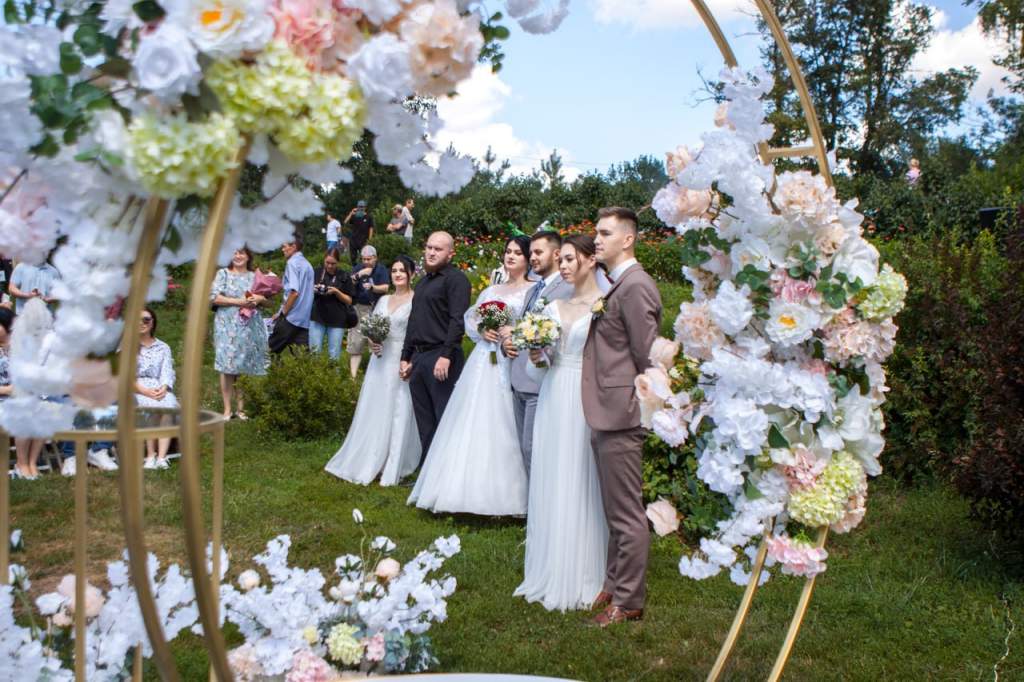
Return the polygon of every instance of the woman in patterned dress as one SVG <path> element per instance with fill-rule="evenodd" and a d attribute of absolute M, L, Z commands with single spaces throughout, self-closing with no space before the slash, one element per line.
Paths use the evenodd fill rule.
<path fill-rule="evenodd" d="M 175 382 L 175 375 L 170 347 L 164 342 L 156 338 L 157 319 L 153 310 L 148 307 L 142 310 L 136 386 L 137 406 L 145 408 L 177 408 L 179 404 L 172 390 Z M 146 454 L 144 469 L 167 469 L 169 465 L 166 458 L 170 443 L 170 438 L 146 439 Z"/>
<path fill-rule="evenodd" d="M 267 301 L 264 297 L 251 292 L 254 275 L 253 256 L 247 247 L 234 252 L 231 265 L 218 271 L 211 290 L 211 301 L 216 308 L 214 323 L 215 369 L 220 373 L 220 385 L 223 404 L 223 414 L 225 418 L 235 417 L 245 420 L 243 395 L 234 385 L 238 375 L 262 375 L 266 373 L 268 345 L 267 329 L 258 308 Z M 253 314 L 244 316 L 240 314 L 243 309 L 251 310 Z M 232 395 L 237 405 L 237 411 L 232 413 Z"/>

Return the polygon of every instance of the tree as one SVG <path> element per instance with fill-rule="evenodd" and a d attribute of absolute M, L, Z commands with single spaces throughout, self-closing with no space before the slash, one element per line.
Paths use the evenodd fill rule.
<path fill-rule="evenodd" d="M 562 173 L 563 167 L 563 162 L 561 157 L 558 153 L 557 149 L 553 149 L 546 161 L 542 160 L 540 166 L 540 172 L 547 180 L 548 187 L 554 188 L 564 183 L 564 177 Z"/>
<path fill-rule="evenodd" d="M 841 157 L 851 159 L 857 171 L 890 174 L 910 156 L 922 152 L 936 132 L 961 118 L 963 107 L 977 74 L 973 68 L 952 69 L 917 78 L 910 69 L 916 55 L 926 47 L 933 32 L 931 7 L 906 0 L 781 0 L 776 3 L 777 12 L 807 80 L 827 146 L 837 149 Z M 805 139 L 808 132 L 779 49 L 773 43 L 762 51 L 763 62 L 777 82 L 770 96 L 774 108 L 770 117 L 777 130 L 771 144 L 779 146 L 797 143 Z M 767 33 L 767 26 L 761 21 L 761 33 Z"/>

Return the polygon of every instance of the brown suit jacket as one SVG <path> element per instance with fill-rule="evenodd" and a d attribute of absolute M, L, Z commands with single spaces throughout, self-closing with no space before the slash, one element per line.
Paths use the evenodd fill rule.
<path fill-rule="evenodd" d="M 588 424 L 594 431 L 615 431 L 640 427 L 640 411 L 634 388 L 634 379 L 651 365 L 649 358 L 650 349 L 660 330 L 662 307 L 659 291 L 654 281 L 638 263 L 627 269 L 612 286 L 605 296 L 605 312 L 592 322 L 584 350 L 582 374 L 582 394 L 584 413 Z"/>

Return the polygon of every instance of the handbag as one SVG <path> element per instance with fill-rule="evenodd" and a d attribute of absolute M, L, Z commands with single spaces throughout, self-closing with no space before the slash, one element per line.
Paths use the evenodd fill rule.
<path fill-rule="evenodd" d="M 358 314 L 353 305 L 345 305 L 345 318 L 342 326 L 346 329 L 351 329 L 357 326 L 359 322 Z"/>

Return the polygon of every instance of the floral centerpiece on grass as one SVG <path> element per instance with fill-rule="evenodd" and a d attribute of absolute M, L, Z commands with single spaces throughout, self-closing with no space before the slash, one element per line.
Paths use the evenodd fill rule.
<path fill-rule="evenodd" d="M 779 563 L 784 573 L 811 577 L 824 570 L 827 552 L 812 542 L 821 527 L 847 533 L 864 518 L 868 477 L 879 474 L 886 384 L 882 364 L 892 351 L 897 328 L 892 319 L 902 309 L 907 281 L 886 264 L 880 268 L 878 252 L 863 236 L 856 200 L 841 204 L 826 178 L 805 170 L 779 173 L 757 156 L 757 145 L 771 138 L 761 99 L 773 86 L 766 72 L 723 71 L 725 101 L 716 117 L 717 129 L 703 135 L 703 148 L 694 154 L 682 147 L 667 156 L 671 183 L 657 193 L 652 205 L 661 219 L 680 233 L 684 252 L 684 275 L 693 283 L 693 300 L 682 304 L 674 326 L 676 341 L 659 340 L 652 349 L 653 367 L 636 381 L 647 423 L 669 446 L 695 445 L 698 477 L 712 490 L 726 498 L 729 512 L 710 537 L 701 538 L 699 551 L 680 560 L 680 572 L 700 580 L 728 569 L 737 583 L 749 580 L 746 567 L 759 539 L 768 534 L 768 564 Z M 663 504 L 651 515 L 672 520 Z"/>
<path fill-rule="evenodd" d="M 314 188 L 352 181 L 352 171 L 343 165 L 352 155 L 353 144 L 369 130 L 378 161 L 394 166 L 405 185 L 425 195 L 444 195 L 465 186 L 474 173 L 472 161 L 436 148 L 433 139 L 440 122 L 429 100 L 453 94 L 482 58 L 501 62 L 496 42 L 509 36 L 500 13 L 487 15 L 474 3 L 440 0 L 378 2 L 371 0 L 212 0 L 67 3 L 56 0 L 7 0 L 0 35 L 0 249 L 6 257 L 34 264 L 43 261 L 62 237 L 66 240 L 51 259 L 63 276 L 54 293 L 59 300 L 54 341 L 45 362 L 14 360 L 14 395 L 0 407 L 0 427 L 18 436 L 45 436 L 71 427 L 74 405 L 42 402 L 42 395 L 68 395 L 77 374 L 96 371 L 84 357 L 103 358 L 115 350 L 122 323 L 107 311 L 126 294 L 148 196 L 176 200 L 147 299 L 160 300 L 165 294 L 167 268 L 196 258 L 209 200 L 227 175 L 246 162 L 262 170 L 261 200 L 243 206 L 236 195 L 218 260 L 226 264 L 234 250 L 245 245 L 259 253 L 288 240 L 296 222 L 323 210 Z M 509 15 L 530 32 L 550 32 L 565 17 L 565 5 L 546 9 L 535 3 L 509 2 Z"/>
<path fill-rule="evenodd" d="M 347 555 L 336 558 L 334 578 L 329 581 L 318 569 L 306 570 L 288 566 L 289 536 L 280 536 L 268 543 L 266 551 L 253 558 L 269 579 L 266 585 L 257 570 L 246 570 L 237 578 L 238 587 L 227 584 L 220 589 L 226 620 L 237 625 L 246 642 L 229 653 L 229 661 L 239 681 L 256 680 L 282 675 L 286 681 L 337 679 L 340 670 L 353 670 L 368 673 L 415 673 L 429 669 L 437 663 L 427 631 L 433 623 L 447 619 L 447 598 L 455 591 L 456 580 L 449 575 L 433 577 L 447 559 L 460 552 L 459 537 L 440 538 L 403 565 L 392 556 L 397 546 L 388 538 L 381 536 L 371 540 L 364 534 L 360 555 Z M 363 516 L 355 509 L 353 516 L 361 525 Z"/>

